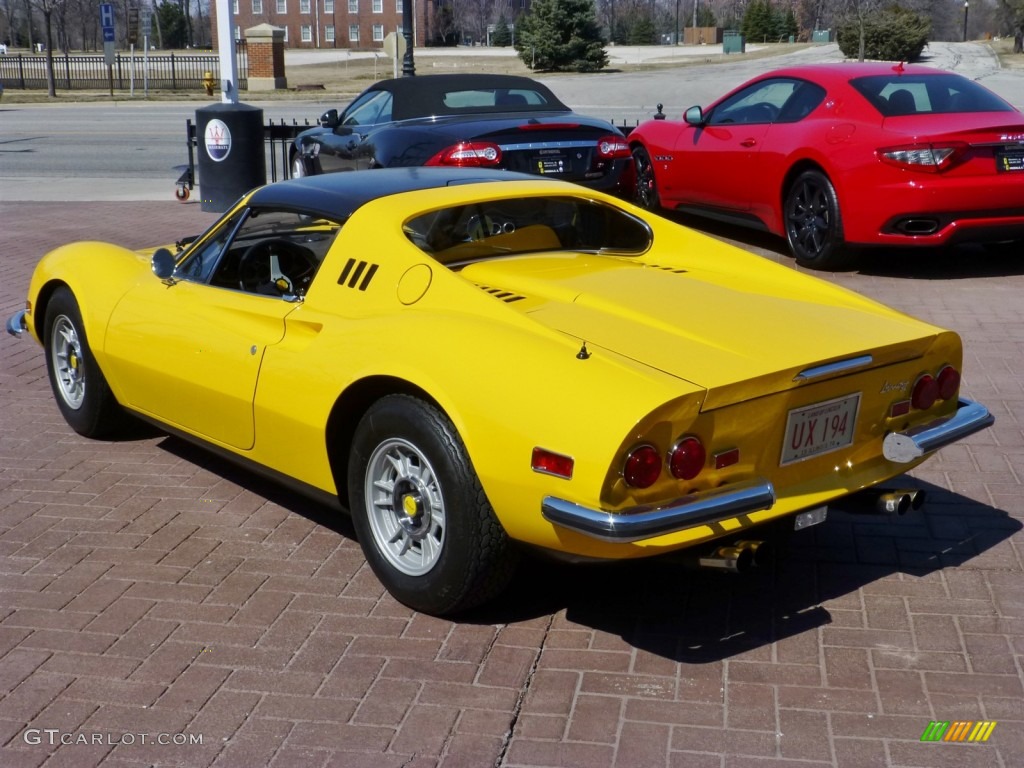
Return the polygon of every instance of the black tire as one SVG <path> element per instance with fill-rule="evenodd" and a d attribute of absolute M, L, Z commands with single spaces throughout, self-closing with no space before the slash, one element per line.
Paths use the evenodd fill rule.
<path fill-rule="evenodd" d="M 818 170 L 807 170 L 798 176 L 787 191 L 784 206 L 784 223 L 787 242 L 799 265 L 818 270 L 838 269 L 847 265 L 851 255 L 844 241 L 842 219 L 838 200 L 834 187 L 828 177 Z"/>
<path fill-rule="evenodd" d="M 652 162 L 648 153 L 644 147 L 638 146 L 633 149 L 633 154 L 636 183 L 634 194 L 634 203 L 640 207 L 656 212 L 660 210 L 660 198 L 657 191 L 657 186 Z"/>
<path fill-rule="evenodd" d="M 46 307 L 43 338 L 48 374 L 56 402 L 64 418 L 74 431 L 86 437 L 93 438 L 108 436 L 124 426 L 125 415 L 112 393 L 91 352 L 77 302 L 69 288 L 61 287 L 55 291 Z"/>
<path fill-rule="evenodd" d="M 369 565 L 392 596 L 415 610 L 435 615 L 460 613 L 488 601 L 506 587 L 513 574 L 520 554 L 498 521 L 469 460 L 463 444 L 449 418 L 432 406 L 411 396 L 391 395 L 381 399 L 366 412 L 356 429 L 348 467 L 349 499 L 355 530 Z"/>
<path fill-rule="evenodd" d="M 290 153 L 290 159 L 289 178 L 301 178 L 314 175 L 320 175 L 322 172 L 318 159 L 308 160 L 302 156 L 293 148 Z"/>

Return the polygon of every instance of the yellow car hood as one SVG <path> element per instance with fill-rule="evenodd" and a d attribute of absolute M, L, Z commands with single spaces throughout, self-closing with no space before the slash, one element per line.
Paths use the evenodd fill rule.
<path fill-rule="evenodd" d="M 510 305 L 546 326 L 584 341 L 593 353 L 603 347 L 708 390 L 704 410 L 799 386 L 797 375 L 808 367 L 870 353 L 873 367 L 919 357 L 927 350 L 940 330 L 818 279 L 776 267 L 764 274 L 744 275 L 659 266 L 637 259 L 578 255 L 532 257 L 478 263 L 464 269 L 462 275 L 495 295 L 510 294 L 519 299 Z"/>

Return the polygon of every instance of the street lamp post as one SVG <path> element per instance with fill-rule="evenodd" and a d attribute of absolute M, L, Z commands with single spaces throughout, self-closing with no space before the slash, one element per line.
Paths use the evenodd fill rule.
<path fill-rule="evenodd" d="M 405 43 L 405 50 L 403 58 L 402 73 L 403 77 L 415 75 L 415 69 L 413 49 L 413 0 L 403 0 L 402 7 L 402 32 Z"/>
<path fill-rule="evenodd" d="M 968 19 L 969 5 L 969 0 L 965 0 L 964 5 L 964 13 L 963 36 L 963 42 L 967 40 Z"/>

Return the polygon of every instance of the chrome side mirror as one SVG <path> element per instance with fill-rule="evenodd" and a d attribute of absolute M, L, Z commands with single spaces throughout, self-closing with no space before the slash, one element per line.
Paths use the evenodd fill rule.
<path fill-rule="evenodd" d="M 154 253 L 152 257 L 151 266 L 153 273 L 160 279 L 164 281 L 172 279 L 176 265 L 176 259 L 169 249 L 165 248 L 159 248 Z"/>
<path fill-rule="evenodd" d="M 687 109 L 684 114 L 684 120 L 687 124 L 698 127 L 704 124 L 703 109 L 699 106 L 694 106 Z"/>

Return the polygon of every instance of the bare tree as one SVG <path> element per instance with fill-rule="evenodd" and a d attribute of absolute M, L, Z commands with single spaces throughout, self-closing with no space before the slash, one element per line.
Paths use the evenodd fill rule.
<path fill-rule="evenodd" d="M 42 14 L 44 22 L 46 57 L 46 67 L 48 94 L 51 98 L 56 96 L 53 54 L 52 18 L 54 11 L 64 4 L 65 0 L 27 0 L 30 7 L 36 9 Z"/>

